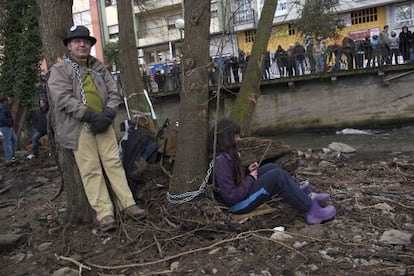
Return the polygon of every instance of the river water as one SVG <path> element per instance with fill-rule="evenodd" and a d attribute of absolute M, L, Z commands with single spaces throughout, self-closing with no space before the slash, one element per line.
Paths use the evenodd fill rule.
<path fill-rule="evenodd" d="M 341 129 L 317 132 L 286 133 L 271 137 L 272 139 L 285 142 L 295 148 L 301 150 L 313 149 L 315 150 L 325 148 L 327 148 L 331 142 L 341 142 L 349 145 L 355 148 L 360 153 L 375 153 L 377 154 L 383 152 L 407 152 L 414 151 L 414 145 L 413 141 L 414 135 L 414 125 L 413 125 L 389 129 Z"/>

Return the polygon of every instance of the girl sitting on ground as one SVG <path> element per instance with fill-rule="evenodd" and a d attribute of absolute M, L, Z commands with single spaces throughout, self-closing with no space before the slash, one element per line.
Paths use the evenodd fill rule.
<path fill-rule="evenodd" d="M 230 208 L 230 212 L 237 213 L 246 213 L 251 211 L 260 205 L 278 195 L 289 204 L 300 212 L 304 214 L 308 224 L 318 224 L 334 218 L 336 214 L 336 208 L 332 205 L 327 205 L 329 198 L 329 194 L 323 193 L 313 193 L 308 183 L 301 186 L 289 173 L 273 163 L 268 163 L 261 166 L 256 162 L 251 164 L 245 169 L 242 165 L 242 161 L 237 144 L 240 140 L 240 127 L 233 121 L 227 118 L 223 118 L 218 122 L 216 132 L 216 139 L 214 134 L 214 128 L 209 135 L 209 152 L 213 157 L 214 139 L 216 142 L 216 151 L 214 169 L 215 174 L 216 196 L 217 200 Z"/>

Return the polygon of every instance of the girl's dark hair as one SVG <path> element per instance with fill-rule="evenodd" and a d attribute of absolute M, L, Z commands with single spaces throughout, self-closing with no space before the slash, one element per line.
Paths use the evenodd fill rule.
<path fill-rule="evenodd" d="M 222 118 L 217 124 L 217 132 L 216 149 L 217 153 L 224 152 L 230 155 L 233 161 L 234 168 L 236 175 L 237 184 L 240 185 L 244 176 L 244 172 L 242 164 L 237 145 L 235 139 L 235 135 L 240 134 L 241 130 L 239 125 L 232 120 L 228 118 Z M 210 131 L 209 138 L 209 152 L 212 156 L 214 147 L 214 128 Z"/>

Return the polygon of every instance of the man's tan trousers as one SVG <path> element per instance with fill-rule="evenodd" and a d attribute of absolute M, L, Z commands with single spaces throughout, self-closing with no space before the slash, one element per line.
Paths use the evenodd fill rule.
<path fill-rule="evenodd" d="M 116 203 L 120 210 L 135 204 L 135 201 L 127 183 L 125 172 L 119 157 L 118 147 L 115 132 L 111 125 L 105 132 L 95 135 L 84 127 L 82 128 L 79 139 L 78 149 L 73 151 L 80 173 L 86 195 L 91 206 L 97 213 L 98 222 L 107 215 L 114 215 L 114 208 L 104 178 L 103 169 L 104 169 L 116 198 L 115 199 Z"/>

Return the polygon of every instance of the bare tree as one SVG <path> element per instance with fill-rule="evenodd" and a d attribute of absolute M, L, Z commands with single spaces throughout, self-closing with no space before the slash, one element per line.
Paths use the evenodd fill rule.
<path fill-rule="evenodd" d="M 37 0 L 39 11 L 39 27 L 42 39 L 44 57 L 49 67 L 53 65 L 65 52 L 66 50 L 62 41 L 65 35 L 65 30 L 72 25 L 72 9 L 73 1 L 69 0 Z M 94 216 L 84 193 L 83 185 L 79 173 L 72 151 L 67 149 L 59 148 L 57 155 L 58 162 L 62 178 L 63 186 L 66 192 L 66 214 L 67 222 L 72 223 L 82 223 L 91 222 Z M 53 112 L 53 106 L 50 106 L 50 111 Z M 50 119 L 55 116 L 49 116 Z M 49 99 L 50 105 L 52 103 Z M 53 127 L 55 125 L 52 121 Z"/>
<path fill-rule="evenodd" d="M 245 135 L 249 135 L 251 131 L 251 127 L 250 125 L 251 119 L 258 97 L 260 94 L 260 85 L 262 72 L 262 68 L 273 24 L 273 20 L 278 1 L 270 0 L 265 0 L 257 28 L 255 41 L 254 42 L 244 78 L 233 109 L 230 115 L 233 119 L 241 125 L 242 130 Z"/>
<path fill-rule="evenodd" d="M 143 79 L 139 70 L 138 55 L 135 38 L 133 15 L 133 8 L 131 0 L 118 0 L 117 4 L 119 28 L 119 64 L 121 75 L 122 90 L 125 97 L 128 97 L 135 93 L 135 97 L 131 98 L 132 100 L 128 102 L 130 108 L 144 112 L 149 112 L 149 106 L 145 104 L 146 100 L 143 91 L 145 86 L 144 85 Z"/>
<path fill-rule="evenodd" d="M 181 67 L 183 71 L 182 86 L 182 90 L 180 96 L 180 123 L 178 137 L 178 145 L 173 177 L 170 187 L 170 192 L 172 196 L 181 194 L 185 192 L 197 190 L 203 180 L 207 163 L 207 143 L 208 121 L 208 101 L 209 97 L 208 74 L 208 68 L 210 60 L 209 52 L 210 38 L 210 0 L 201 0 L 197 1 L 184 1 L 184 22 L 185 20 L 183 56 Z M 179 196 L 176 200 L 182 200 Z"/>

